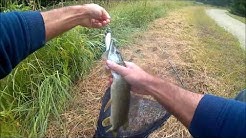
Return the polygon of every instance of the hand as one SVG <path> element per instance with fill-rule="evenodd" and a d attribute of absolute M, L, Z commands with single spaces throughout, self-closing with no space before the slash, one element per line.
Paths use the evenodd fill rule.
<path fill-rule="evenodd" d="M 109 60 L 106 61 L 108 68 L 118 73 L 124 77 L 124 78 L 131 86 L 132 91 L 137 93 L 140 94 L 149 95 L 149 92 L 145 89 L 148 84 L 148 82 L 152 80 L 153 78 L 154 77 L 147 73 L 142 69 L 133 63 L 131 62 L 125 62 L 126 66 L 127 67 L 121 66 Z"/>
<path fill-rule="evenodd" d="M 86 17 L 82 19 L 80 25 L 84 27 L 94 28 L 98 28 L 106 26 L 110 21 L 110 17 L 108 13 L 105 9 L 100 6 L 96 4 L 86 4 L 82 6 L 83 8 L 82 7 L 83 12 L 85 12 Z"/>

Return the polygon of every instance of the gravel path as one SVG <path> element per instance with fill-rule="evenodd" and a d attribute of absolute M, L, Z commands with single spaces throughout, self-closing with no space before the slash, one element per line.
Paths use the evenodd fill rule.
<path fill-rule="evenodd" d="M 237 37 L 242 47 L 245 49 L 245 31 L 245 24 L 233 18 L 226 14 L 227 11 L 226 10 L 214 9 L 210 9 L 206 10 L 206 12 L 209 16 L 217 22 L 217 24 L 223 27 L 229 32 L 233 34 L 233 35 Z"/>

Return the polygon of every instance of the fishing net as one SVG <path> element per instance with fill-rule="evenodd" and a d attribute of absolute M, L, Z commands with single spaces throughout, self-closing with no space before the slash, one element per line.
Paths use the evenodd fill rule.
<path fill-rule="evenodd" d="M 128 126 L 125 130 L 121 127 L 118 132 L 117 137 L 132 138 L 146 138 L 155 130 L 163 126 L 166 121 L 170 116 L 170 115 L 163 106 L 162 106 L 156 101 L 150 98 L 146 98 L 137 95 L 131 94 L 130 104 L 129 115 L 128 114 L 129 119 Z M 108 88 L 105 93 L 102 99 L 102 104 L 99 117 L 97 124 L 97 129 L 94 136 L 95 138 L 108 137 L 113 137 L 113 136 L 111 132 L 105 132 L 112 126 L 103 127 L 102 125 L 102 121 L 106 118 L 110 116 L 110 108 L 108 108 L 104 113 L 104 109 L 106 105 L 110 98 L 110 88 Z"/>

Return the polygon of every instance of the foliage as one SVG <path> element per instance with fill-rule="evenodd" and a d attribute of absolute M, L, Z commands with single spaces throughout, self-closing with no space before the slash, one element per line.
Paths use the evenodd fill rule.
<path fill-rule="evenodd" d="M 246 1 L 244 0 L 234 0 L 232 5 L 231 8 L 231 12 L 235 14 L 236 14 L 246 17 Z"/>
<path fill-rule="evenodd" d="M 240 15 L 246 17 L 246 1 L 244 0 L 195 0 L 201 2 L 202 2 L 206 4 L 210 4 L 214 5 L 219 6 L 229 7 L 230 8 L 232 13 L 235 14 Z"/>
<path fill-rule="evenodd" d="M 25 4 L 18 4 L 18 2 L 8 2 L 4 1 L 7 3 L 3 3 L 1 0 L 0 5 L 0 12 L 16 11 L 22 11 L 31 10 L 31 7 L 29 6 L 25 6 Z"/>
<path fill-rule="evenodd" d="M 201 2 L 202 2 L 206 4 L 210 4 L 218 6 L 227 6 L 231 4 L 232 0 L 195 0 Z"/>

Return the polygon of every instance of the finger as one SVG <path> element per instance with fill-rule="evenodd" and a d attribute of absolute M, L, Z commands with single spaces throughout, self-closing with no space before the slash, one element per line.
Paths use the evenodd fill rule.
<path fill-rule="evenodd" d="M 106 65 L 105 66 L 105 67 L 108 71 L 110 68 Z"/>
<path fill-rule="evenodd" d="M 106 62 L 109 68 L 118 73 L 124 76 L 126 76 L 128 72 L 128 69 L 126 67 L 122 66 L 119 65 L 109 60 L 106 61 L 108 62 Z"/>
<path fill-rule="evenodd" d="M 111 23 L 109 22 L 112 20 L 108 19 L 106 21 L 107 23 Z"/>
<path fill-rule="evenodd" d="M 124 61 L 126 65 L 131 65 L 132 63 L 133 62 Z"/>
<path fill-rule="evenodd" d="M 110 22 L 106 21 L 103 21 L 102 24 L 104 26 L 105 26 Z"/>
<path fill-rule="evenodd" d="M 108 86 L 112 86 L 111 85 L 113 81 L 113 78 L 111 76 L 109 79 Z"/>
<path fill-rule="evenodd" d="M 131 68 L 135 65 L 133 62 L 129 62 L 125 61 L 124 60 L 126 67 Z"/>
<path fill-rule="evenodd" d="M 103 12 L 102 17 L 105 21 L 106 20 L 111 18 L 108 12 L 104 9 L 102 9 L 102 14 Z"/>
<path fill-rule="evenodd" d="M 100 21 L 95 19 L 91 19 L 93 23 L 99 23 Z"/>
<path fill-rule="evenodd" d="M 92 26 L 94 28 L 101 28 L 103 26 L 102 23 L 93 23 Z"/>
<path fill-rule="evenodd" d="M 102 22 L 103 25 L 106 25 L 107 23 L 106 19 L 105 21 Z"/>

